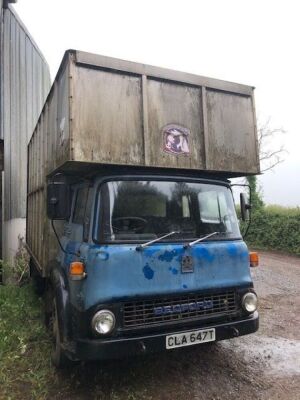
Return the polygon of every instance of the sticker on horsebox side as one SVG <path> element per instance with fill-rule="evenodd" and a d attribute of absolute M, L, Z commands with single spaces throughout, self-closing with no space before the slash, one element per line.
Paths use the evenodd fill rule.
<path fill-rule="evenodd" d="M 175 124 L 169 124 L 162 128 L 163 140 L 163 151 L 170 154 L 178 155 L 182 154 L 189 155 L 190 153 L 189 142 L 190 130 L 182 126 Z"/>
<path fill-rule="evenodd" d="M 166 349 L 171 349 L 179 347 L 189 346 L 212 341 L 215 341 L 215 327 L 210 329 L 200 330 L 171 335 L 166 336 Z"/>

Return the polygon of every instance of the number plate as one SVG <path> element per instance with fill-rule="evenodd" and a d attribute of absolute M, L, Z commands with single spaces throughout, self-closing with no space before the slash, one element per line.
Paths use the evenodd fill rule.
<path fill-rule="evenodd" d="M 206 342 L 215 341 L 215 330 L 213 327 L 212 329 L 200 330 L 171 335 L 166 336 L 166 349 L 171 349 L 179 347 L 188 346 Z"/>

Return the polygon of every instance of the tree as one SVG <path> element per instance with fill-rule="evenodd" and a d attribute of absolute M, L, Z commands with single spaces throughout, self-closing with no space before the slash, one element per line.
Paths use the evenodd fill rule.
<path fill-rule="evenodd" d="M 261 172 L 265 172 L 271 170 L 276 166 L 284 161 L 284 156 L 287 152 L 283 144 L 278 147 L 279 148 L 274 149 L 270 142 L 276 140 L 276 138 L 286 133 L 286 132 L 282 127 L 278 128 L 271 127 L 271 119 L 269 118 L 263 123 L 258 122 L 258 131 L 257 129 L 259 154 L 261 166 Z"/>
<path fill-rule="evenodd" d="M 287 152 L 283 145 L 278 145 L 280 146 L 274 149 L 271 144 L 271 141 L 274 141 L 277 137 L 282 135 L 286 133 L 283 128 L 275 128 L 271 126 L 271 119 L 269 118 L 263 123 L 258 123 L 258 128 L 257 132 L 258 136 L 258 143 L 259 155 L 261 166 L 261 172 L 273 170 L 276 166 L 284 161 L 284 156 Z M 264 204 L 260 194 L 257 187 L 257 176 L 250 176 L 245 178 L 251 189 L 253 210 L 257 210 L 262 208 Z"/>

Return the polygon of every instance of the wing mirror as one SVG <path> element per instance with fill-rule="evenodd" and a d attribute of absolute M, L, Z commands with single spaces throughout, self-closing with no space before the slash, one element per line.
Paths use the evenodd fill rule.
<path fill-rule="evenodd" d="M 53 177 L 53 181 L 47 185 L 47 215 L 49 219 L 54 220 L 65 220 L 69 218 L 71 209 L 70 204 L 70 187 L 61 176 Z"/>
<path fill-rule="evenodd" d="M 251 204 L 247 203 L 245 193 L 240 193 L 240 203 L 241 217 L 243 221 L 246 221 L 250 219 L 249 212 L 251 209 Z"/>

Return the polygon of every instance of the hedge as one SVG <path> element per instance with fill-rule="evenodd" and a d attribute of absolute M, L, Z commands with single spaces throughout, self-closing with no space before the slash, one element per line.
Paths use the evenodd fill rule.
<path fill-rule="evenodd" d="M 278 206 L 266 206 L 252 213 L 252 221 L 246 240 L 248 244 L 253 247 L 270 249 L 288 252 L 300 256 L 300 208 L 286 208 Z"/>

